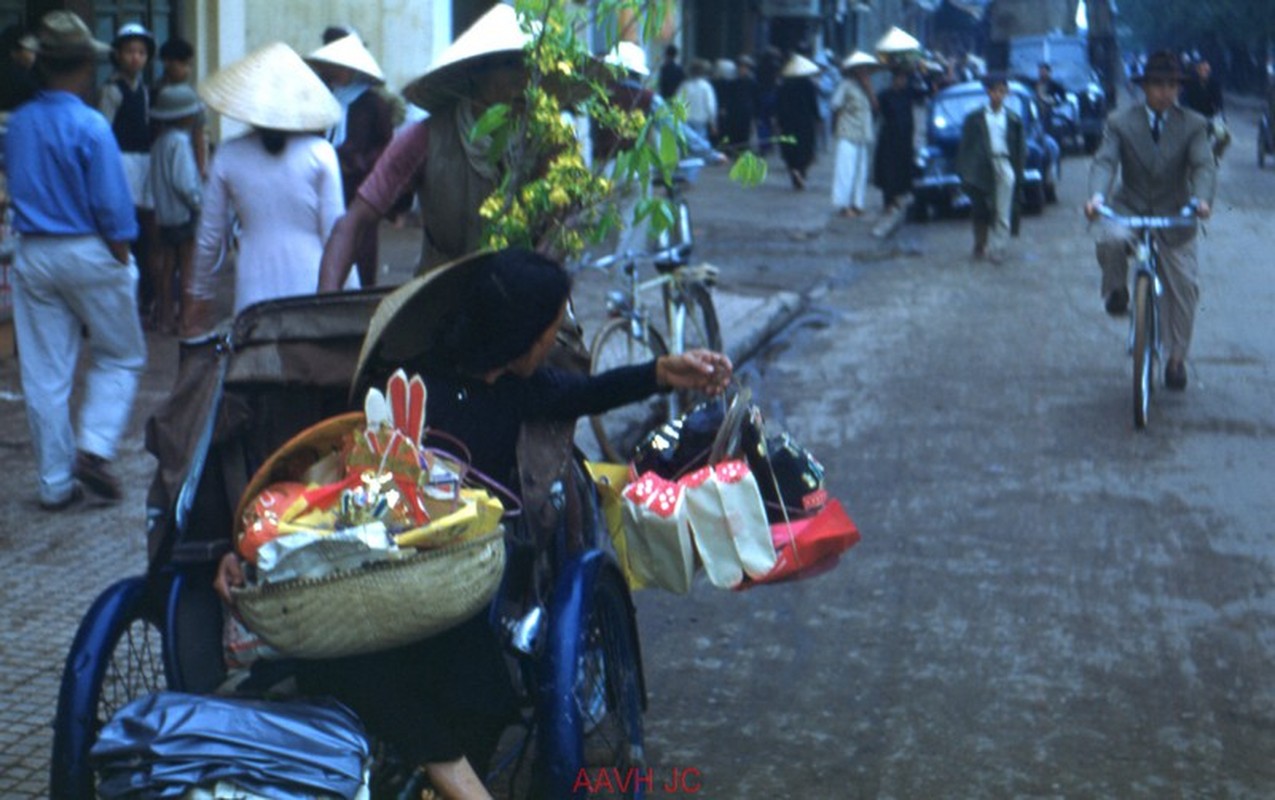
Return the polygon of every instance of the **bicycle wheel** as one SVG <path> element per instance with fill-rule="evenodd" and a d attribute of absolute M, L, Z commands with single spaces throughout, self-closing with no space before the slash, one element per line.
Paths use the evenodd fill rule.
<path fill-rule="evenodd" d="M 723 347 L 719 323 L 710 288 L 702 282 L 691 282 L 683 285 L 678 296 L 683 310 L 682 319 L 682 340 L 679 352 L 695 349 L 706 349 L 721 352 Z M 684 413 L 707 398 L 706 394 L 689 390 L 676 391 L 677 413 Z"/>
<path fill-rule="evenodd" d="M 550 789 L 554 796 L 586 795 L 584 776 L 591 779 L 604 773 L 622 798 L 644 798 L 645 757 L 642 718 L 644 699 L 634 613 L 622 578 L 612 569 L 604 569 L 597 577 L 581 609 L 583 616 L 564 656 L 569 656 L 573 668 L 556 670 L 554 694 L 562 703 L 556 710 L 556 741 L 551 745 L 552 771 L 557 774 Z"/>
<path fill-rule="evenodd" d="M 150 593 L 156 588 L 140 576 L 119 581 L 101 594 L 83 619 L 65 663 L 54 726 L 50 795 L 54 799 L 96 797 L 95 778 L 89 762 L 89 752 L 101 729 L 121 707 L 142 696 L 167 687 L 161 634 L 156 603 Z"/>
<path fill-rule="evenodd" d="M 1154 343 L 1155 311 L 1151 277 L 1146 274 L 1140 274 L 1136 277 L 1134 295 L 1133 378 L 1133 398 L 1134 424 L 1137 429 L 1144 429 L 1148 423 L 1149 405 L 1154 379 Z"/>
<path fill-rule="evenodd" d="M 620 407 L 599 415 L 590 416 L 590 424 L 603 455 L 609 461 L 619 463 L 627 462 L 633 450 L 646 433 L 667 421 L 670 413 L 668 398 L 661 394 L 649 400 Z M 644 339 L 635 338 L 632 333 L 630 320 L 623 318 L 609 320 L 600 330 L 591 347 L 591 373 L 595 375 L 617 367 L 644 363 L 667 353 L 667 347 L 656 331 L 648 327 Z"/>

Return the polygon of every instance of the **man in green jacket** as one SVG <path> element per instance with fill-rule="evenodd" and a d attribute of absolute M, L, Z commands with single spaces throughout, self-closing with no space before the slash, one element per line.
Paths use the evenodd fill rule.
<path fill-rule="evenodd" d="M 983 80 L 988 96 L 988 105 L 981 110 L 970 113 L 964 121 L 956 165 L 963 189 L 971 200 L 975 242 L 973 254 L 976 259 L 986 257 L 995 263 L 1003 261 L 1009 234 L 1017 232 L 1018 211 L 1015 188 L 1022 183 L 1025 159 L 1025 142 L 1023 122 L 1019 116 L 1004 105 L 1009 93 L 1008 81 L 1003 74 L 990 73 Z"/>

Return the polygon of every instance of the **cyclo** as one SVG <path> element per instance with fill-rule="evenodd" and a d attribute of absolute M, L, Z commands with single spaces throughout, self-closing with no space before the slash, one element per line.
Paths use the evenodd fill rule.
<path fill-rule="evenodd" d="M 147 573 L 121 579 L 98 596 L 82 620 L 65 663 L 54 726 L 50 795 L 55 798 L 95 797 L 98 781 L 90 751 L 111 716 L 132 700 L 164 690 L 210 696 L 225 680 L 223 632 L 225 612 L 211 585 L 219 559 L 228 549 L 236 504 L 251 475 L 283 443 L 315 423 L 346 411 L 369 381 L 392 366 L 374 354 L 356 375 L 365 332 L 385 291 L 371 291 L 276 300 L 247 308 L 228 327 L 203 341 L 184 345 L 179 379 L 168 402 L 148 424 L 148 445 L 160 463 L 148 496 L 149 559 Z M 519 695 L 519 717 L 506 733 L 486 783 L 508 783 L 511 796 L 571 797 L 581 768 L 615 767 L 622 774 L 644 766 L 642 718 L 646 696 L 634 610 L 628 587 L 609 547 L 594 488 L 576 457 L 564 474 L 547 487 L 557 523 L 534 541 L 535 557 L 525 557 L 532 545 L 527 527 L 514 519 L 505 538 L 509 563 L 487 618 L 505 635 L 507 658 Z M 377 761 L 370 779 L 375 795 L 394 796 L 409 778 Z M 641 797 L 643 786 L 636 781 L 629 796 Z"/>

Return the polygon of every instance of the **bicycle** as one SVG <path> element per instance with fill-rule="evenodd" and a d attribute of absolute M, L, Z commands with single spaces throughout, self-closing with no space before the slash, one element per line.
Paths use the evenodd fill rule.
<path fill-rule="evenodd" d="M 590 349 L 590 370 L 593 375 L 621 366 L 643 363 L 666 354 L 676 354 L 699 348 L 721 351 L 722 343 L 719 322 L 711 292 L 719 271 L 709 264 L 689 265 L 694 243 L 690 210 L 678 187 L 687 180 L 686 174 L 704 163 L 699 158 L 681 161 L 677 175 L 666 188 L 675 208 L 675 227 L 660 234 L 655 251 L 626 250 L 583 263 L 580 268 L 610 271 L 620 264 L 622 287 L 608 293 L 606 304 L 608 321 L 597 331 Z M 605 459 L 623 463 L 641 436 L 693 405 L 697 398 L 690 393 L 676 393 L 590 417 L 590 425 Z M 664 307 L 665 336 L 655 328 L 641 297 L 658 287 Z M 638 264 L 650 260 L 658 274 L 652 279 L 640 280 Z"/>
<path fill-rule="evenodd" d="M 1116 213 L 1106 206 L 1098 206 L 1097 214 L 1135 233 L 1134 256 L 1134 287 L 1130 320 L 1129 347 L 1133 360 L 1133 409 L 1135 429 L 1143 429 L 1148 425 L 1150 397 L 1153 391 L 1155 362 L 1162 359 L 1159 299 L 1163 292 L 1163 285 L 1159 275 L 1159 244 L 1153 232 L 1157 230 L 1192 227 L 1197 222 L 1197 206 L 1188 203 L 1177 216 L 1124 216 Z"/>

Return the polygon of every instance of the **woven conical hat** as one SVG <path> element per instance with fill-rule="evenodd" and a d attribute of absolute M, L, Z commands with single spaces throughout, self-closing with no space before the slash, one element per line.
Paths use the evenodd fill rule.
<path fill-rule="evenodd" d="M 441 53 L 428 72 L 411 83 L 403 91 L 404 98 L 422 108 L 434 111 L 467 94 L 468 89 L 466 77 L 478 61 L 487 58 L 520 54 L 530 37 L 521 29 L 513 6 L 499 3 L 482 16 Z"/>
<path fill-rule="evenodd" d="M 817 64 L 805 57 L 799 54 L 794 54 L 789 60 L 784 67 L 781 74 L 784 77 L 807 77 L 819 74 L 820 70 Z"/>
<path fill-rule="evenodd" d="M 903 53 L 913 51 L 919 51 L 921 47 L 918 40 L 898 27 L 893 27 L 876 43 L 876 51 L 880 53 Z"/>
<path fill-rule="evenodd" d="M 255 127 L 292 132 L 321 131 L 331 127 L 341 119 L 341 105 L 314 72 L 297 53 L 284 43 L 277 42 L 265 46 L 226 67 L 199 85 L 198 93 L 211 108 L 225 115 Z"/>
<path fill-rule="evenodd" d="M 853 53 L 841 63 L 842 70 L 848 70 L 857 68 L 866 69 L 882 68 L 883 66 L 876 57 L 866 52 L 857 50 Z"/>
<path fill-rule="evenodd" d="M 310 53 L 305 60 L 349 68 L 378 83 L 383 83 L 385 79 L 383 72 L 374 57 L 360 41 L 357 36 L 349 35 L 334 41 Z"/>

